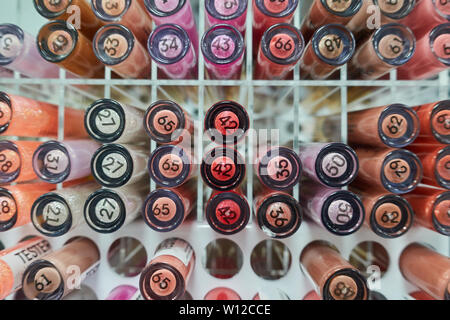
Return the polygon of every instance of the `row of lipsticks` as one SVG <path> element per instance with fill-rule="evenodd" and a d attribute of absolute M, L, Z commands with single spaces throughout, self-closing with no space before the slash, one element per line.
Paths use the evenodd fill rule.
<path fill-rule="evenodd" d="M 96 231 L 106 233 L 113 232 L 142 213 L 145 222 L 156 231 L 171 231 L 178 227 L 195 207 L 197 197 L 196 176 L 198 163 L 203 182 L 214 190 L 205 208 L 206 221 L 219 233 L 231 234 L 241 231 L 250 219 L 251 211 L 244 194 L 247 162 L 238 150 L 245 147 L 240 143 L 249 129 L 249 118 L 245 108 L 233 101 L 222 101 L 215 104 L 206 112 L 204 128 L 213 146 L 207 149 L 201 161 L 197 161 L 191 144 L 195 125 L 187 112 L 174 102 L 162 100 L 153 103 L 146 112 L 110 99 L 103 99 L 93 103 L 85 112 L 84 123 L 87 133 L 97 141 L 82 139 L 55 141 L 0 141 L 0 181 L 4 183 L 28 181 L 39 178 L 47 183 L 39 184 L 20 184 L 2 189 L 2 231 L 31 221 L 39 231 L 48 236 L 61 236 L 85 221 Z M 401 236 L 410 229 L 414 216 L 420 224 L 449 236 L 448 204 L 450 199 L 449 188 L 449 100 L 412 108 L 397 104 L 348 113 L 350 146 L 340 143 L 301 143 L 297 152 L 288 146 L 272 145 L 261 140 L 255 153 L 255 213 L 259 226 L 271 237 L 287 237 L 298 231 L 303 213 L 334 234 L 347 235 L 356 232 L 365 221 L 376 234 L 390 238 Z M 2 134 L 22 136 L 55 136 L 57 119 L 57 107 L 22 97 L 1 93 Z M 67 108 L 67 131 L 72 126 L 82 132 L 82 111 Z M 298 203 L 292 194 L 293 188 L 303 176 Z M 148 194 L 148 172 L 153 181 L 160 187 Z M 159 144 L 149 157 L 148 136 Z M 103 189 L 93 182 L 83 183 L 91 174 Z M 65 188 L 54 191 L 56 183 L 63 183 Z M 431 187 L 416 187 L 421 181 Z M 350 191 L 340 189 L 350 184 Z"/>
<path fill-rule="evenodd" d="M 356 79 L 378 79 L 391 70 L 398 68 L 400 79 L 422 79 L 430 77 L 450 66 L 450 26 L 448 22 L 450 15 L 450 3 L 431 0 L 418 1 L 412 0 L 399 2 L 372 0 L 379 10 L 375 18 L 368 15 L 372 1 L 328 1 L 314 0 L 300 31 L 291 24 L 299 0 L 273 1 L 253 0 L 253 51 L 256 61 L 254 68 L 254 79 L 283 79 L 290 76 L 290 72 L 299 62 L 302 77 L 316 79 L 334 78 L 338 69 L 349 61 L 349 77 Z M 35 7 L 42 16 L 54 20 L 41 28 L 36 41 L 16 25 L 6 24 L 0 25 L 0 66 L 37 78 L 58 76 L 58 66 L 69 71 L 68 77 L 102 78 L 104 74 L 104 65 L 109 66 L 120 78 L 150 78 L 151 59 L 159 66 L 161 78 L 185 79 L 197 78 L 199 44 L 197 29 L 189 0 L 137 0 L 133 1 L 117 0 L 106 1 L 92 0 L 91 7 L 84 0 L 64 1 L 55 4 L 41 0 L 34 0 Z M 245 35 L 247 0 L 219 1 L 205 1 L 208 27 L 200 42 L 200 47 L 210 79 L 240 79 L 245 50 Z M 65 21 L 73 21 L 67 9 L 76 4 L 80 8 L 81 19 L 78 29 Z M 151 20 L 158 26 L 151 32 Z"/>

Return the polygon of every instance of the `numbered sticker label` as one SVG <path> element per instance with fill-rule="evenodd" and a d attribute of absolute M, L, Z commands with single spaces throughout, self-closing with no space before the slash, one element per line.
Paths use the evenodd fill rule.
<path fill-rule="evenodd" d="M 401 208 L 396 205 L 392 203 L 384 203 L 377 208 L 376 215 L 375 217 L 378 224 L 381 226 L 385 228 L 392 228 L 399 224 L 401 219 Z"/>
<path fill-rule="evenodd" d="M 95 214 L 98 220 L 104 223 L 111 223 L 117 220 L 120 216 L 121 211 L 120 210 L 120 205 L 115 199 L 107 197 L 98 202 L 95 206 Z"/>
<path fill-rule="evenodd" d="M 72 42 L 70 34 L 68 32 L 61 30 L 56 30 L 51 33 L 48 39 L 48 47 L 53 54 L 58 55 L 64 55 L 68 54 L 71 50 L 72 46 Z"/>
<path fill-rule="evenodd" d="M 102 161 L 101 166 L 104 174 L 108 177 L 113 179 L 117 179 L 122 177 L 126 174 L 128 166 L 126 158 L 121 154 L 117 153 L 111 153 L 105 157 Z"/>
<path fill-rule="evenodd" d="M 402 55 L 403 51 L 404 51 L 405 41 L 398 36 L 393 34 L 388 34 L 381 39 L 379 43 L 379 51 L 384 58 L 389 59 L 394 59 Z"/>
<path fill-rule="evenodd" d="M 450 111 L 446 110 L 441 110 L 443 111 L 440 111 L 434 115 L 433 116 L 432 122 L 433 126 L 433 130 L 437 133 L 441 135 L 450 135 Z"/>
<path fill-rule="evenodd" d="M 155 201 L 154 202 L 152 206 L 152 213 L 154 217 L 161 221 L 168 221 L 172 220 L 176 213 L 177 209 L 175 202 L 171 199 L 167 197 L 162 197 L 160 198 L 159 198 Z"/>
<path fill-rule="evenodd" d="M 226 59 L 230 57 L 234 53 L 235 49 L 235 43 L 233 39 L 229 36 L 227 35 L 220 35 L 215 37 L 211 43 L 211 51 L 216 58 L 221 59 Z"/>
<path fill-rule="evenodd" d="M 216 129 L 223 135 L 231 135 L 235 133 L 238 129 L 239 127 L 239 119 L 237 115 L 233 112 L 229 111 L 223 111 L 218 114 L 215 119 L 214 123 L 215 129 Z"/>
<path fill-rule="evenodd" d="M 355 281 L 351 278 L 347 276 L 337 276 L 331 281 L 330 286 L 330 292 L 334 299 L 339 300 L 353 300 L 356 296 L 357 291 L 357 287 Z"/>
<path fill-rule="evenodd" d="M 219 157 L 214 160 L 211 166 L 211 169 L 213 177 L 218 180 L 222 181 L 226 181 L 230 179 L 235 175 L 236 171 L 236 167 L 233 161 L 228 157 Z"/>
<path fill-rule="evenodd" d="M 6 58 L 10 58 L 15 57 L 19 54 L 21 47 L 22 49 L 22 44 L 18 37 L 16 35 L 12 34 L 0 34 L 0 55 L 1 55 Z"/>
<path fill-rule="evenodd" d="M 327 5 L 332 11 L 339 12 L 343 12 L 349 8 L 353 1 L 351 0 L 326 0 Z"/>
<path fill-rule="evenodd" d="M 266 218 L 269 224 L 277 228 L 281 228 L 288 224 L 291 221 L 292 217 L 292 212 L 290 206 L 282 202 L 276 202 L 271 204 L 268 208 L 266 212 Z"/>
<path fill-rule="evenodd" d="M 159 169 L 160 171 L 165 177 L 170 178 L 174 178 L 180 175 L 183 169 L 183 162 L 181 158 L 177 155 L 173 154 L 168 154 L 161 157 L 159 165 Z"/>
<path fill-rule="evenodd" d="M 161 269 L 152 274 L 150 281 L 151 281 L 150 286 L 152 291 L 156 294 L 160 296 L 165 296 L 171 294 L 175 289 L 177 283 L 174 274 L 168 270 L 164 269 Z"/>
<path fill-rule="evenodd" d="M 121 15 L 124 11 L 125 10 L 126 2 L 125 0 L 102 0 L 102 7 L 105 12 L 109 15 L 113 16 L 117 16 Z"/>
<path fill-rule="evenodd" d="M 6 103 L 0 102 L 0 126 L 3 126 L 9 123 L 11 119 L 12 114 L 10 108 Z"/>
<path fill-rule="evenodd" d="M 342 154 L 333 152 L 328 154 L 323 158 L 322 165 L 322 170 L 328 177 L 333 178 L 338 178 L 345 174 L 347 170 L 348 166 L 347 160 L 346 159 Z"/>
<path fill-rule="evenodd" d="M 116 34 L 112 34 L 105 38 L 103 46 L 105 53 L 110 57 L 115 59 L 119 59 L 125 56 L 127 52 L 128 48 L 128 43 L 125 37 L 120 34 L 114 33 Z"/>
<path fill-rule="evenodd" d="M 342 53 L 344 49 L 344 45 L 342 41 L 341 37 L 335 34 L 330 34 L 326 35 L 320 40 L 319 45 L 319 50 L 321 54 L 325 57 L 329 59 L 335 59 L 339 57 Z"/>
<path fill-rule="evenodd" d="M 179 37 L 174 35 L 166 35 L 159 40 L 158 46 L 160 53 L 165 57 L 169 59 L 173 59 L 176 58 L 182 53 L 183 47 L 182 43 Z"/>
<path fill-rule="evenodd" d="M 50 151 L 46 153 L 43 160 L 44 168 L 44 169 L 52 174 L 60 174 L 67 170 L 69 165 L 69 159 L 67 155 L 67 154 L 60 150 L 56 149 Z"/>
<path fill-rule="evenodd" d="M 235 14 L 239 7 L 239 1 L 241 0 L 214 0 L 214 6 L 217 12 L 221 15 L 226 17 Z"/>
<path fill-rule="evenodd" d="M 178 7 L 179 3 L 179 0 L 156 0 L 154 1 L 157 8 L 158 9 L 163 12 L 170 12 L 174 10 Z"/>
<path fill-rule="evenodd" d="M 288 8 L 290 0 L 264 0 L 264 5 L 268 11 L 269 11 L 272 13 L 280 13 L 287 9 Z"/>
<path fill-rule="evenodd" d="M 7 196 L 0 196 L 0 222 L 3 222 L 8 221 L 16 214 L 17 210 L 15 201 L 11 198 Z"/>
<path fill-rule="evenodd" d="M 58 12 L 66 8 L 69 3 L 69 0 L 44 0 L 44 4 L 47 9 L 52 12 Z"/>
<path fill-rule="evenodd" d="M 219 203 L 216 209 L 216 216 L 217 218 L 222 224 L 229 225 L 236 223 L 240 216 L 241 211 L 239 206 L 235 201 L 229 199 L 225 200 L 224 200 Z"/>
<path fill-rule="evenodd" d="M 54 227 L 58 227 L 62 225 L 68 220 L 69 216 L 69 211 L 67 207 L 62 203 L 58 201 L 52 201 L 44 206 L 42 214 L 45 223 L 49 225 Z"/>
<path fill-rule="evenodd" d="M 389 161 L 387 165 L 385 167 L 385 175 L 386 179 L 393 183 L 402 183 L 407 180 L 411 173 L 410 167 L 409 165 L 405 160 L 401 159 L 396 159 Z"/>
<path fill-rule="evenodd" d="M 21 163 L 19 154 L 16 152 L 12 150 L 8 149 L 0 151 L 0 176 L 7 176 L 12 174 L 17 171 L 20 167 L 20 163 Z"/>
<path fill-rule="evenodd" d="M 164 110 L 156 113 L 153 120 L 153 126 L 156 130 L 162 134 L 170 134 L 176 130 L 178 126 L 179 123 L 178 118 L 175 113 L 169 110 Z"/>
<path fill-rule="evenodd" d="M 397 114 L 387 116 L 383 121 L 382 124 L 383 132 L 387 137 L 396 138 L 402 137 L 406 132 L 407 130 L 408 124 L 406 119 L 404 116 Z"/>
<path fill-rule="evenodd" d="M 285 181 L 291 176 L 293 169 L 291 162 L 285 157 L 281 156 L 277 156 L 269 160 L 267 167 L 267 172 L 270 178 L 277 181 Z"/>
<path fill-rule="evenodd" d="M 115 110 L 111 109 L 103 109 L 95 115 L 95 124 L 98 130 L 104 134 L 110 135 L 116 133 L 119 129 L 121 124 L 121 120 L 120 116 Z"/>
<path fill-rule="evenodd" d="M 352 207 L 350 203 L 344 200 L 336 200 L 331 203 L 328 211 L 329 217 L 332 222 L 333 223 L 339 225 L 344 225 L 350 222 L 350 221 L 353 217 L 354 212 Z"/>
<path fill-rule="evenodd" d="M 295 49 L 294 47 L 295 45 L 293 38 L 287 34 L 278 34 L 272 38 L 269 45 L 270 51 L 276 58 L 282 59 L 286 59 L 288 58 L 294 53 Z"/>

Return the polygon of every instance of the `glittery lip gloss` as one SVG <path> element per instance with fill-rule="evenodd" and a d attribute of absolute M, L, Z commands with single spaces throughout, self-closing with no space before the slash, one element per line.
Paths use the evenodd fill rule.
<path fill-rule="evenodd" d="M 221 234 L 228 235 L 234 234 L 239 232 L 245 228 L 250 218 L 250 208 L 246 199 L 240 189 L 224 192 L 213 192 L 208 200 L 205 211 L 205 218 L 213 230 Z"/>
<path fill-rule="evenodd" d="M 352 33 L 344 26 L 337 24 L 328 24 L 321 27 L 315 31 L 310 42 L 308 44 L 301 60 L 300 69 L 302 77 L 316 79 L 324 79 L 328 78 L 342 66 L 350 60 L 355 51 L 355 39 Z"/>
<path fill-rule="evenodd" d="M 371 35 L 368 40 L 361 44 L 357 49 L 353 57 L 350 61 L 348 69 L 349 75 L 352 79 L 370 80 L 379 78 L 384 75 L 389 71 L 404 65 L 412 59 L 416 47 L 416 43 L 414 35 L 408 27 L 395 23 L 391 23 L 382 26 Z"/>
<path fill-rule="evenodd" d="M 450 100 L 440 101 L 413 107 L 419 118 L 420 122 L 420 132 L 415 142 L 422 144 L 450 144 Z"/>
<path fill-rule="evenodd" d="M 192 211 L 195 204 L 197 194 L 196 181 L 195 179 L 177 188 L 160 188 L 153 191 L 146 198 L 143 206 L 142 213 L 144 220 L 149 227 L 154 230 L 160 232 L 168 232 L 173 230 L 183 223 L 183 222 Z"/>
<path fill-rule="evenodd" d="M 450 23 L 446 23 L 437 26 L 429 33 L 417 41 L 416 52 L 409 62 L 398 69 L 398 79 L 415 80 L 420 80 L 432 77 L 440 72 L 448 69 L 450 65 Z"/>
<path fill-rule="evenodd" d="M 20 141 L 0 140 L 0 185 L 13 182 L 21 182 L 33 180 L 37 178 L 32 166 L 32 157 L 34 152 L 41 142 L 35 141 Z"/>
<path fill-rule="evenodd" d="M 356 148 L 355 150 L 358 156 L 360 164 L 359 174 L 353 184 L 356 187 L 368 185 L 397 194 L 403 194 L 411 191 L 419 184 L 422 179 L 423 173 L 422 165 L 418 157 L 410 151 L 402 149 L 378 149 Z"/>
<path fill-rule="evenodd" d="M 157 248 L 153 257 L 141 274 L 139 281 L 140 290 L 144 299 L 149 300 L 173 300 L 181 298 L 184 294 L 190 277 L 195 265 L 195 254 L 193 249 L 190 244 L 183 240 L 178 238 L 169 238 L 162 242 Z"/>
<path fill-rule="evenodd" d="M 201 48 L 205 61 L 205 66 L 208 71 L 209 77 L 213 79 L 239 79 L 241 75 L 241 71 L 244 58 L 245 47 L 244 40 L 241 33 L 237 29 L 232 26 L 224 24 L 218 24 L 220 25 L 215 25 L 206 31 L 201 40 Z"/>
<path fill-rule="evenodd" d="M 94 153 L 100 146 L 97 142 L 90 140 L 72 140 L 58 141 L 52 140 L 43 143 L 35 150 L 33 157 L 33 168 L 38 177 L 43 181 L 55 184 L 78 179 L 91 175 L 90 160 Z"/>
<path fill-rule="evenodd" d="M 413 208 L 415 213 L 415 219 L 421 226 L 440 233 L 447 236 L 450 236 L 450 218 L 448 214 L 450 207 L 450 191 L 446 191 L 425 186 L 420 186 L 409 193 L 402 196 L 407 199 Z"/>
<path fill-rule="evenodd" d="M 300 59 L 303 53 L 305 45 L 304 39 L 301 33 L 294 26 L 282 23 L 274 25 L 265 31 L 260 42 L 257 57 L 257 62 L 255 66 L 255 79 L 264 79 L 268 80 L 277 79 L 284 79 L 295 66 Z"/>
<path fill-rule="evenodd" d="M 49 63 L 42 58 L 38 51 L 35 39 L 29 34 L 16 25 L 12 24 L 0 24 L 0 66 L 4 67 L 13 71 L 17 71 L 26 76 L 33 78 L 57 78 L 59 75 L 59 69 L 56 65 Z"/>
<path fill-rule="evenodd" d="M 359 197 L 350 191 L 337 189 L 328 188 L 311 181 L 307 181 L 302 186 L 300 196 L 300 202 L 305 214 L 312 220 L 333 234 L 340 236 L 344 236 L 354 233 L 360 229 L 364 222 L 365 216 L 365 211 L 362 203 Z"/>
<path fill-rule="evenodd" d="M 205 296 L 203 300 L 242 300 L 238 293 L 231 289 L 226 287 L 218 287 L 209 291 Z"/>
<path fill-rule="evenodd" d="M 96 57 L 104 64 L 111 67 L 111 69 L 123 78 L 150 78 L 151 70 L 151 60 L 147 51 L 143 45 L 137 41 L 133 33 L 125 26 L 118 24 L 109 24 L 98 30 L 93 40 L 93 47 Z"/>
<path fill-rule="evenodd" d="M 20 184 L 13 186 L 8 186 L 0 187 L 0 232 L 5 231 L 22 226 L 30 222 L 30 216 L 31 206 L 38 197 L 51 190 L 55 189 L 55 186 L 47 183 L 34 183 L 30 184 Z"/>
<path fill-rule="evenodd" d="M 377 147 L 385 147 L 400 148 L 405 147 L 413 143 L 419 134 L 421 128 L 419 118 L 416 112 L 411 108 L 402 104 L 391 104 L 384 106 L 376 107 L 357 111 L 349 112 L 347 116 L 348 122 L 348 131 L 349 143 L 352 145 L 363 145 Z"/>
<path fill-rule="evenodd" d="M 22 287 L 22 276 L 27 267 L 34 261 L 44 256 L 52 251 L 50 243 L 46 240 L 40 237 L 35 236 L 28 240 L 19 242 L 16 246 L 0 251 L 0 299 L 2 300 L 12 293 L 18 290 Z"/>
<path fill-rule="evenodd" d="M 299 150 L 299 156 L 303 169 L 304 174 L 309 178 L 325 186 L 330 187 L 337 188 L 345 186 L 352 182 L 356 178 L 359 168 L 359 163 L 355 151 L 346 144 L 338 143 L 301 143 Z"/>
<path fill-rule="evenodd" d="M 235 27 L 243 36 L 245 33 L 245 28 L 247 12 L 247 6 L 248 0 L 205 0 L 205 9 L 207 25 L 211 27 L 217 24 L 225 24 Z"/>
<path fill-rule="evenodd" d="M 399 263 L 400 270 L 404 278 L 411 283 L 427 293 L 436 299 L 441 300 L 450 300 L 450 259 L 445 255 L 440 254 L 427 246 L 416 242 L 408 245 L 401 253 Z"/>
<path fill-rule="evenodd" d="M 137 294 L 138 290 L 136 287 L 128 285 L 120 285 L 112 290 L 109 294 L 107 298 L 104 300 L 133 300 L 133 297 L 136 297 L 136 292 Z"/>
<path fill-rule="evenodd" d="M 314 241 L 306 246 L 303 250 L 300 256 L 300 260 L 302 271 L 310 278 L 314 285 L 316 290 L 324 300 L 367 300 L 369 294 L 365 278 L 361 274 L 360 272 L 341 256 L 339 252 L 333 248 L 328 243 L 321 241 Z"/>

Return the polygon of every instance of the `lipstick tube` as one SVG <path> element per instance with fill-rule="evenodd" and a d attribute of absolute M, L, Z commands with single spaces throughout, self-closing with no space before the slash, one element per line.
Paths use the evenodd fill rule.
<path fill-rule="evenodd" d="M 90 140 L 74 140 L 58 141 L 52 140 L 41 144 L 34 153 L 33 158 L 33 168 L 37 176 L 42 180 L 46 182 L 55 184 L 87 177 L 91 174 L 90 161 L 94 153 L 100 146 L 97 142 Z"/>
<path fill-rule="evenodd" d="M 265 31 L 260 42 L 257 57 L 257 62 L 255 68 L 255 79 L 284 79 L 295 66 L 300 59 L 303 53 L 305 45 L 304 39 L 302 35 L 294 26 L 284 23 L 271 26 L 270 28 Z"/>
<path fill-rule="evenodd" d="M 218 287 L 209 291 L 205 296 L 203 300 L 242 300 L 238 293 L 231 289 L 226 287 Z"/>
<path fill-rule="evenodd" d="M 32 166 L 32 158 L 33 154 L 41 142 L 35 141 L 18 141 L 0 140 L 0 184 L 4 184 L 14 182 L 21 182 L 33 180 L 37 178 Z"/>
<path fill-rule="evenodd" d="M 254 197 L 254 210 L 258 224 L 263 232 L 272 238 L 286 238 L 291 236 L 296 232 L 297 232 L 303 220 L 303 211 L 296 199 L 286 193 L 278 191 L 274 191 L 264 188 Z"/>
<path fill-rule="evenodd" d="M 333 189 L 322 186 L 310 181 L 304 183 L 301 189 L 300 202 L 305 214 L 313 221 L 333 234 L 339 236 L 345 236 L 354 233 L 360 229 L 364 222 L 365 216 L 365 212 L 364 207 L 359 197 L 355 194 L 347 190 Z"/>
<path fill-rule="evenodd" d="M 132 32 L 125 26 L 118 24 L 109 24 L 98 30 L 93 40 L 93 47 L 96 57 L 104 64 L 111 67 L 111 69 L 123 78 L 150 78 L 151 68 L 151 60 L 144 46 L 139 43 Z"/>
<path fill-rule="evenodd" d="M 363 43 L 359 46 L 349 64 L 349 76 L 354 79 L 361 79 L 366 80 L 377 79 L 394 69 L 404 65 L 412 58 L 415 51 L 416 43 L 414 35 L 408 27 L 395 23 L 391 23 L 382 26 L 371 35 L 368 40 Z"/>
<path fill-rule="evenodd" d="M 225 192 L 213 192 L 210 197 L 206 205 L 205 214 L 206 220 L 213 230 L 221 234 L 228 235 L 234 234 L 239 232 L 245 228 L 250 218 L 250 208 L 246 198 L 238 188 L 237 190 Z"/>
<path fill-rule="evenodd" d="M 54 63 L 76 75 L 85 78 L 101 78 L 104 74 L 104 67 L 97 59 L 92 49 L 92 44 L 90 40 L 80 33 L 71 25 L 62 20 L 57 20 L 45 24 L 40 30 L 37 37 L 37 42 L 39 51 L 42 57 L 49 62 Z"/>
<path fill-rule="evenodd" d="M 408 149 L 417 155 L 421 162 L 423 167 L 423 176 L 422 183 L 428 185 L 450 189 L 450 146 L 438 145 L 414 144 L 408 147 Z"/>
<path fill-rule="evenodd" d="M 133 286 L 127 285 L 120 285 L 112 290 L 109 294 L 107 298 L 104 300 L 135 300 L 134 297 L 136 297 L 137 293 L 139 293 L 137 288 Z"/>
<path fill-rule="evenodd" d="M 440 72 L 448 69 L 450 65 L 450 23 L 446 23 L 437 26 L 426 35 L 418 40 L 416 48 L 416 52 L 410 61 L 403 66 L 398 71 L 398 79 L 415 80 L 420 80 L 432 77 Z"/>
<path fill-rule="evenodd" d="M 149 227 L 154 230 L 160 232 L 168 232 L 176 229 L 187 217 L 191 213 L 196 202 L 197 192 L 196 181 L 195 179 L 175 189 L 164 188 L 156 189 L 149 194 L 146 199 L 143 206 L 142 213 L 144 220 Z"/>
<path fill-rule="evenodd" d="M 195 161 L 190 150 L 184 149 L 178 146 L 170 145 L 163 145 L 154 150 L 149 159 L 148 168 L 150 176 L 157 185 L 169 188 L 177 187 L 185 183 L 196 174 L 196 167 Z"/>
<path fill-rule="evenodd" d="M 325 79 L 330 77 L 337 70 L 351 59 L 355 51 L 355 39 L 352 33 L 344 26 L 337 24 L 327 24 L 316 30 L 311 40 L 306 47 L 305 52 L 301 60 L 300 70 L 302 76 L 306 76 L 306 78 L 319 79 Z"/>
<path fill-rule="evenodd" d="M 193 249 L 190 244 L 183 240 L 178 238 L 169 238 L 164 241 L 158 246 L 152 259 L 142 272 L 139 281 L 141 294 L 145 300 L 173 300 L 181 298 L 184 294 L 190 277 L 195 265 L 195 254 Z"/>
<path fill-rule="evenodd" d="M 418 106 L 413 108 L 416 112 L 420 121 L 420 132 L 415 142 L 421 144 L 450 144 L 450 100 L 442 100 L 444 101 L 435 102 Z"/>
<path fill-rule="evenodd" d="M 152 24 L 151 18 L 145 9 L 141 0 L 115 0 L 111 1 L 103 0 L 91 0 L 91 4 L 92 10 L 97 17 L 99 19 L 105 23 L 117 23 L 122 25 L 129 29 L 131 33 L 135 35 L 137 40 L 144 46 L 151 32 Z"/>
<path fill-rule="evenodd" d="M 247 6 L 248 0 L 205 0 L 205 9 L 207 26 L 211 27 L 217 24 L 226 24 L 235 27 L 243 36 L 245 33 L 245 28 L 247 12 Z"/>
<path fill-rule="evenodd" d="M 157 27 L 151 34 L 148 40 L 147 49 L 151 57 L 168 78 L 175 79 L 192 79 L 197 78 L 198 71 L 197 64 L 197 55 L 192 44 L 187 32 L 181 27 L 175 24 L 164 24 Z"/>
<path fill-rule="evenodd" d="M 16 246 L 0 251 L 0 299 L 2 300 L 12 293 L 18 291 L 22 286 L 22 276 L 27 267 L 34 261 L 51 252 L 52 249 L 50 243 L 46 240 L 40 237 L 35 236 L 28 240 L 19 242 Z"/>
<path fill-rule="evenodd" d="M 100 253 L 95 243 L 91 239 L 79 237 L 71 241 L 58 250 L 51 253 L 40 259 L 36 260 L 28 266 L 23 275 L 23 291 L 26 297 L 31 300 L 60 300 L 76 288 L 89 276 L 95 274 L 98 269 L 100 261 Z"/>
<path fill-rule="evenodd" d="M 385 106 L 377 107 L 348 113 L 348 135 L 350 144 L 358 146 L 363 145 L 375 147 L 385 147 L 400 148 L 405 147 L 412 143 L 417 137 L 421 128 L 419 117 L 413 109 L 403 104 L 391 104 Z"/>
<path fill-rule="evenodd" d="M 368 290 L 365 279 L 358 270 L 354 267 L 340 255 L 338 251 L 333 248 L 327 243 L 323 241 L 314 241 L 306 246 L 303 250 L 300 257 L 301 267 L 306 276 L 310 279 L 316 290 L 324 300 L 368 300 Z"/>
<path fill-rule="evenodd" d="M 6 186 L 0 189 L 0 232 L 5 231 L 22 226 L 31 222 L 30 217 L 31 206 L 38 197 L 47 192 L 55 189 L 54 185 L 43 183 L 36 183 L 34 184 L 20 184 L 13 186 Z"/>
<path fill-rule="evenodd" d="M 357 176 L 359 168 L 358 158 L 354 150 L 347 145 L 340 143 L 301 143 L 299 151 L 299 156 L 302 166 L 304 174 L 309 178 L 327 187 L 338 188 L 345 186 L 352 182 Z"/>
<path fill-rule="evenodd" d="M 420 186 L 411 192 L 403 196 L 410 203 L 414 210 L 416 220 L 421 226 L 440 233 L 447 236 L 450 236 L 450 218 L 448 214 L 450 207 L 450 192 L 424 186 Z"/>
<path fill-rule="evenodd" d="M 400 270 L 404 278 L 411 283 L 427 293 L 436 299 L 441 300 L 450 300 L 450 259 L 446 256 L 442 255 L 422 244 L 416 243 L 412 243 L 405 248 L 401 254 L 399 264 Z"/>
<path fill-rule="evenodd" d="M 57 78 L 59 75 L 59 69 L 56 65 L 49 63 L 42 58 L 38 51 L 35 39 L 31 35 L 27 33 L 18 26 L 13 24 L 0 24 L 0 66 L 4 67 L 11 70 L 19 72 L 24 75 L 33 78 Z"/>
<path fill-rule="evenodd" d="M 375 149 L 357 148 L 355 150 L 359 159 L 360 167 L 358 175 L 352 185 L 356 187 L 364 187 L 366 185 L 370 185 L 375 188 L 397 194 L 403 194 L 412 191 L 419 184 L 422 179 L 423 173 L 422 165 L 418 157 L 410 151 L 401 149 Z"/>
<path fill-rule="evenodd" d="M 145 198 L 148 193 L 148 184 L 136 183 L 138 184 L 128 185 L 115 189 L 99 189 L 89 195 L 84 205 L 84 217 L 87 223 L 94 231 L 105 234 L 109 233 L 113 233 L 137 218 L 141 213 Z"/>
<path fill-rule="evenodd" d="M 65 234 L 74 229 L 78 226 L 85 222 L 83 218 L 83 209 L 82 205 L 91 193 L 98 189 L 98 184 L 91 182 L 73 187 L 65 188 L 44 194 L 37 199 L 33 204 L 31 210 L 31 220 L 37 231 L 48 237 L 57 237 Z"/>
<path fill-rule="evenodd" d="M 206 31 L 201 40 L 201 48 L 205 61 L 205 66 L 211 79 L 240 79 L 242 66 L 244 58 L 245 47 L 244 40 L 241 33 L 237 29 L 232 26 L 224 24 L 218 24 L 220 25 L 215 25 Z"/>
<path fill-rule="evenodd" d="M 245 108 L 241 105 L 233 101 L 224 100 L 216 103 L 208 109 L 205 116 L 204 125 L 205 130 L 212 140 L 213 141 L 220 145 L 236 144 L 243 139 L 250 126 L 250 122 L 248 114 Z"/>
<path fill-rule="evenodd" d="M 144 111 L 134 107 L 123 104 L 115 100 L 106 98 L 95 101 L 86 111 L 84 121 L 85 128 L 90 137 L 102 143 L 138 143 L 147 141 L 145 131 L 141 124 L 144 116 Z"/>
<path fill-rule="evenodd" d="M 148 174 L 147 167 L 148 155 L 149 151 L 146 147 L 140 146 L 113 144 L 106 144 L 99 148 L 94 154 L 91 161 L 91 171 L 96 181 L 101 185 L 108 188 L 117 188 L 128 184 L 132 184 L 145 178 Z"/>
<path fill-rule="evenodd" d="M 215 190 L 222 191 L 228 191 L 237 188 L 242 182 L 245 176 L 246 170 L 245 160 L 242 157 L 237 150 L 226 147 L 216 147 L 206 153 L 203 158 L 200 171 L 204 182 L 210 187 Z"/>

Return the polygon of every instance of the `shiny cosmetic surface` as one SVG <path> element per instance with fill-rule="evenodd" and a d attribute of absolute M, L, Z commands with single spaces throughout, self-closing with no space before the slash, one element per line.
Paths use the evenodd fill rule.
<path fill-rule="evenodd" d="M 248 0 L 205 0 L 205 6 L 207 23 L 209 27 L 213 26 L 213 25 L 225 23 L 236 28 L 240 32 L 245 35 L 245 27 L 247 12 L 247 8 Z"/>
<path fill-rule="evenodd" d="M 135 297 L 138 290 L 136 287 L 128 285 L 121 285 L 112 290 L 106 299 L 107 300 L 132 300 L 133 297 Z"/>
<path fill-rule="evenodd" d="M 420 132 L 416 142 L 422 144 L 450 144 L 450 100 L 442 100 L 444 101 L 435 102 L 414 107 L 414 109 L 418 116 L 420 121 Z"/>
<path fill-rule="evenodd" d="M 32 160 L 33 154 L 37 148 L 41 143 L 37 141 L 16 141 L 0 140 L 0 185 L 12 182 L 21 182 L 33 180 L 37 178 L 32 166 Z"/>
<path fill-rule="evenodd" d="M 223 287 L 219 287 L 211 290 L 205 295 L 204 300 L 241 300 L 241 298 L 238 293 L 233 290 L 229 288 Z"/>

